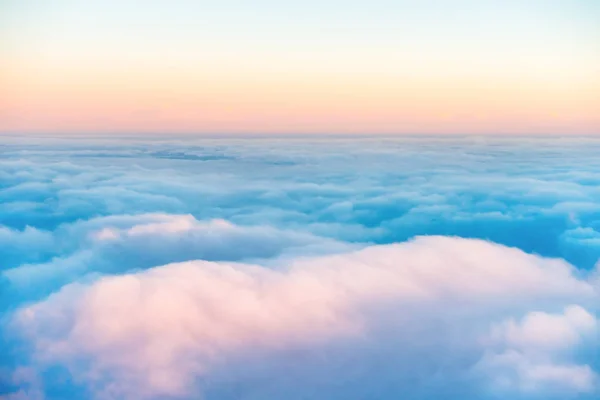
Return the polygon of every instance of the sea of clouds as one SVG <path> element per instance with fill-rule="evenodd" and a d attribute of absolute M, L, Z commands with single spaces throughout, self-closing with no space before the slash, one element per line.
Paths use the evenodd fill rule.
<path fill-rule="evenodd" d="M 600 388 L 600 141 L 588 138 L 358 138 L 90 138 L 0 138 L 0 400 L 241 399 L 461 399 L 598 399 Z"/>

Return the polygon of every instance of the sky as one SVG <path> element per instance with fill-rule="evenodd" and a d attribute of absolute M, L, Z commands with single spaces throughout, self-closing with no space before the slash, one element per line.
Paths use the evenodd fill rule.
<path fill-rule="evenodd" d="M 272 400 L 276 399 L 487 400 L 597 400 L 600 393 L 600 163 L 599 138 L 463 136 L 238 138 L 173 137 L 81 138 L 0 137 L 0 400 Z"/>
<path fill-rule="evenodd" d="M 599 134 L 600 128 L 600 4 L 593 0 L 561 0 L 351 1 L 164 1 L 4 0 L 0 2 L 0 132 L 15 134 L 55 133 L 85 135 L 100 133 L 152 134 L 173 133 L 220 134 L 235 133 L 464 134 Z"/>

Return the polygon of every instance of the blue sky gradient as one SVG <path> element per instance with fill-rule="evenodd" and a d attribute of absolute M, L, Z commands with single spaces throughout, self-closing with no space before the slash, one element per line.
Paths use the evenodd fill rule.
<path fill-rule="evenodd" d="M 0 133 L 68 133 L 75 135 L 122 132 L 140 135 L 151 133 L 314 133 L 543 134 L 599 134 L 600 125 L 597 114 L 600 91 L 600 7 L 597 1 L 528 0 L 382 1 L 203 1 L 180 0 L 170 1 L 112 0 L 97 2 L 80 0 L 4 0 L 0 5 L 0 85 L 8 96 L 1 101 Z"/>

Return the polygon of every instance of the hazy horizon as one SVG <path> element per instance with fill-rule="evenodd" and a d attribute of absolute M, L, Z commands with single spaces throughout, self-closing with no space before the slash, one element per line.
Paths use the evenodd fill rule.
<path fill-rule="evenodd" d="M 600 3 L 590 0 L 532 0 L 378 1 L 368 2 L 329 1 L 283 2 L 268 0 L 244 2 L 110 0 L 106 1 L 60 0 L 45 4 L 35 0 L 7 0 L 0 5 L 0 88 L 0 131 L 38 132 L 47 131 L 76 133 L 115 132 L 313 133 L 323 132 L 439 134 L 443 133 L 568 134 L 598 134 L 600 127 Z"/>

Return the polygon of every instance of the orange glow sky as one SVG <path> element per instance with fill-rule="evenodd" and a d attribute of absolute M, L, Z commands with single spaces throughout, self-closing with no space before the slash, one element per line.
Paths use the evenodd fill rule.
<path fill-rule="evenodd" d="M 13 133 L 408 133 L 600 134 L 600 6 L 593 1 L 448 1 L 376 1 L 369 5 L 337 1 L 321 2 L 311 1 L 292 6 L 272 1 L 257 1 L 253 6 L 176 0 L 171 2 L 57 0 L 53 2 L 7 0 L 0 4 L 0 132 Z"/>

